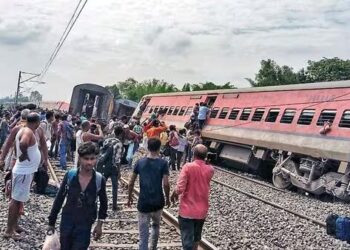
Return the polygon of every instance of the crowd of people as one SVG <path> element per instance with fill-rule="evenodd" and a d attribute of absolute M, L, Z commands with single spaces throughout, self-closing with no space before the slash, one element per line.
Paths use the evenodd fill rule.
<path fill-rule="evenodd" d="M 66 172 L 55 199 L 48 220 L 48 233 L 54 232 L 57 218 L 61 210 L 60 235 L 61 249 L 87 249 L 90 243 L 90 234 L 93 224 L 98 220 L 93 230 L 93 236 L 96 240 L 101 237 L 103 222 L 107 216 L 108 202 L 106 192 L 106 181 L 111 178 L 112 186 L 112 211 L 121 209 L 117 206 L 118 190 L 118 182 L 121 167 L 133 169 L 129 185 L 129 195 L 128 206 L 133 203 L 132 192 L 136 178 L 139 176 L 140 186 L 140 194 L 137 207 L 139 211 L 138 215 L 140 238 L 139 245 L 140 249 L 148 249 L 149 225 L 152 219 L 151 249 L 155 249 L 158 241 L 160 220 L 163 207 L 180 199 L 179 219 L 183 249 L 195 249 L 200 239 L 204 220 L 208 211 L 209 184 L 213 173 L 213 168 L 205 162 L 208 152 L 201 139 L 201 130 L 209 113 L 208 107 L 201 103 L 194 107 L 190 122 L 184 128 L 178 129 L 173 123 L 169 126 L 161 120 L 162 112 L 154 113 L 146 121 L 141 121 L 139 117 L 113 117 L 108 124 L 101 125 L 96 119 L 86 119 L 83 115 L 79 117 L 63 112 L 22 108 L 3 112 L 0 125 L 0 142 L 1 146 L 0 167 L 5 173 L 5 193 L 9 198 L 8 223 L 3 237 L 19 240 L 24 229 L 19 226 L 19 220 L 24 210 L 24 203 L 29 200 L 33 179 L 38 193 L 44 193 L 48 182 L 48 158 L 59 160 L 59 167 Z M 175 188 L 170 198 L 169 171 L 181 171 Z M 67 161 L 73 162 L 74 167 L 67 171 Z M 99 210 L 96 206 L 99 199 Z"/>

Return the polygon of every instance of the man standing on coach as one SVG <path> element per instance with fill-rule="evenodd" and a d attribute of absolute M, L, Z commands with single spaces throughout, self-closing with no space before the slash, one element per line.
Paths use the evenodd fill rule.
<path fill-rule="evenodd" d="M 135 181 L 139 174 L 140 189 L 140 193 L 137 208 L 139 212 L 138 214 L 139 230 L 139 250 L 148 250 L 149 230 L 150 219 L 152 219 L 151 245 L 149 249 L 156 250 L 159 236 L 161 215 L 164 205 L 170 206 L 169 194 L 170 190 L 169 181 L 168 177 L 169 173 L 168 163 L 159 157 L 161 143 L 159 138 L 150 138 L 148 141 L 148 148 L 149 152 L 148 156 L 139 160 L 135 165 L 134 171 L 131 177 L 128 188 L 128 206 L 130 207 L 133 202 L 133 198 L 132 198 Z M 166 197 L 166 201 L 164 200 L 163 187 Z"/>
<path fill-rule="evenodd" d="M 205 160 L 208 152 L 206 146 L 200 144 L 194 147 L 193 152 L 194 161 L 190 163 L 185 164 L 182 169 L 178 179 L 176 188 L 171 197 L 171 199 L 174 203 L 180 195 L 179 222 L 181 234 L 182 245 L 184 250 L 189 250 L 198 249 L 198 245 L 201 238 L 202 228 L 209 209 L 209 204 L 210 182 L 214 173 L 214 168 L 210 165 L 206 164 Z"/>

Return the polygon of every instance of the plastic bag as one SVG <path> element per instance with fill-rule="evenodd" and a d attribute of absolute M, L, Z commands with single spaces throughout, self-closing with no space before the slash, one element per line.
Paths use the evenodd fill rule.
<path fill-rule="evenodd" d="M 59 237 L 56 231 L 55 233 L 51 235 L 47 235 L 44 242 L 42 250 L 60 250 L 60 244 Z"/>

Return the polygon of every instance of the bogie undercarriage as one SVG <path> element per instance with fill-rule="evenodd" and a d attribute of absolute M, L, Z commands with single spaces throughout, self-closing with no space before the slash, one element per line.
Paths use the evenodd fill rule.
<path fill-rule="evenodd" d="M 285 151 L 271 150 L 248 145 L 230 144 L 214 141 L 207 141 L 208 145 L 212 152 L 216 153 L 217 158 L 225 159 L 247 165 L 247 169 L 258 171 L 265 167 L 263 163 L 274 161 L 275 165 L 272 171 L 272 181 L 275 186 L 281 189 L 288 189 L 294 187 L 316 195 L 328 194 L 345 201 L 350 201 L 350 166 L 348 163 L 330 159 L 317 158 Z"/>

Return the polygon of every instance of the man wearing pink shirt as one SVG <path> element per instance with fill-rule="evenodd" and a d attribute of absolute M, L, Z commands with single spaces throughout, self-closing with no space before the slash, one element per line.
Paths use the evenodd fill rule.
<path fill-rule="evenodd" d="M 199 144 L 193 148 L 193 153 L 194 161 L 190 163 L 185 164 L 182 169 L 178 179 L 176 188 L 173 193 L 171 199 L 173 202 L 180 197 L 179 218 L 180 229 L 181 233 L 182 245 L 184 250 L 192 250 L 198 248 L 198 244 L 201 239 L 202 228 L 209 209 L 209 204 L 210 182 L 214 173 L 214 168 L 210 165 L 206 164 L 205 160 L 208 152 L 206 146 Z"/>

